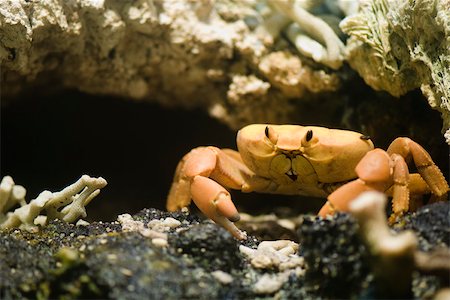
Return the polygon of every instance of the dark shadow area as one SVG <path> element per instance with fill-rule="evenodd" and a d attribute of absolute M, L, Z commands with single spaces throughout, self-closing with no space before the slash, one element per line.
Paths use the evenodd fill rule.
<path fill-rule="evenodd" d="M 73 91 L 56 94 L 24 97 L 1 107 L 1 176 L 11 175 L 16 183 L 26 187 L 28 201 L 35 198 L 42 190 L 58 191 L 77 180 L 83 174 L 105 177 L 109 184 L 88 207 L 88 220 L 114 220 L 119 213 L 134 213 L 144 208 L 165 208 L 165 201 L 177 163 L 185 153 L 198 146 L 211 145 L 236 149 L 235 133 L 200 110 L 167 109 L 155 104 L 143 103 L 110 97 L 91 96 Z M 413 92 L 400 100 L 404 104 L 400 108 L 391 98 L 384 100 L 386 105 L 372 105 L 369 99 L 358 104 L 350 103 L 356 107 L 353 117 L 352 128 L 371 135 L 376 146 L 384 148 L 398 135 L 411 136 L 426 148 L 448 177 L 448 148 L 439 132 L 441 124 L 439 114 L 429 109 L 423 98 Z M 317 212 L 325 200 L 307 197 L 270 195 L 232 191 L 232 196 L 240 210 L 254 214 L 276 212 L 282 215 L 287 212 Z M 299 118 L 310 124 L 340 127 L 339 123 L 320 119 L 313 123 L 312 117 L 320 114 L 320 110 L 327 109 L 327 102 L 321 102 L 321 106 L 312 103 L 309 110 L 305 103 L 307 114 L 299 112 Z M 432 136 L 427 135 L 428 131 L 436 133 Z"/>
<path fill-rule="evenodd" d="M 198 111 L 169 110 L 147 103 L 139 103 L 108 97 L 95 97 L 76 92 L 66 93 L 58 95 L 15 101 L 3 107 L 1 113 L 1 175 L 11 175 L 17 184 L 27 187 L 27 201 L 33 199 L 43 190 L 57 191 L 78 179 L 83 174 L 105 177 L 109 184 L 90 205 L 88 210 L 90 218 L 113 219 L 119 213 L 127 212 L 134 213 L 145 207 L 164 208 L 165 199 L 177 163 L 184 154 L 197 145 L 212 145 L 234 147 L 234 134 L 228 128 Z"/>
<path fill-rule="evenodd" d="M 88 220 L 114 220 L 119 213 L 134 213 L 146 207 L 164 209 L 166 196 L 171 183 L 176 165 L 183 155 L 196 146 L 207 145 L 235 148 L 235 133 L 216 120 L 197 110 L 190 111 L 165 109 L 156 104 L 140 103 L 109 97 L 96 97 L 73 91 L 51 96 L 37 96 L 33 99 L 24 99 L 13 101 L 1 108 L 1 176 L 11 175 L 17 184 L 23 185 L 27 190 L 27 201 L 36 198 L 38 194 L 44 190 L 57 191 L 74 182 L 83 174 L 104 177 L 109 183 L 88 207 Z M 274 207 L 293 206 L 305 206 L 306 211 L 314 211 L 321 206 L 322 201 L 315 203 L 308 199 L 306 203 L 294 197 L 281 197 L 277 195 L 247 194 L 233 192 L 237 204 L 244 210 L 250 212 L 270 212 Z"/>

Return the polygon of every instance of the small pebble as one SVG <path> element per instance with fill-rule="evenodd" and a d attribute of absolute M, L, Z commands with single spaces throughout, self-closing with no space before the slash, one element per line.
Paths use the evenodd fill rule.
<path fill-rule="evenodd" d="M 280 226 L 290 230 L 295 230 L 296 226 L 294 222 L 290 220 L 286 219 L 279 219 L 281 220 L 277 220 L 277 224 L 280 225 Z"/>
<path fill-rule="evenodd" d="M 82 219 L 80 219 L 76 222 L 76 226 L 88 226 L 90 223 Z"/>
<path fill-rule="evenodd" d="M 286 279 L 285 279 L 280 276 L 273 276 L 268 274 L 264 274 L 256 283 L 253 288 L 254 292 L 257 294 L 271 294 L 279 290 L 282 286 Z"/>
<path fill-rule="evenodd" d="M 126 276 L 131 277 L 133 274 L 131 270 L 125 268 L 121 268 L 120 271 L 120 272 Z"/>
<path fill-rule="evenodd" d="M 146 228 L 142 228 L 139 232 L 142 236 L 153 239 L 158 238 L 164 239 L 167 240 L 167 234 L 150 229 Z"/>
<path fill-rule="evenodd" d="M 116 261 L 117 259 L 117 255 L 115 254 L 108 254 L 107 257 L 108 260 L 112 261 Z"/>
<path fill-rule="evenodd" d="M 168 243 L 167 239 L 161 238 L 153 238 L 152 240 L 152 244 L 158 247 L 167 247 Z"/>
<path fill-rule="evenodd" d="M 170 228 L 175 228 L 181 225 L 181 222 L 176 219 L 175 219 L 171 217 L 168 217 L 162 221 L 162 224 Z"/>
<path fill-rule="evenodd" d="M 211 273 L 211 275 L 221 283 L 225 285 L 229 284 L 233 281 L 233 277 L 230 274 L 220 270 L 218 270 Z"/>

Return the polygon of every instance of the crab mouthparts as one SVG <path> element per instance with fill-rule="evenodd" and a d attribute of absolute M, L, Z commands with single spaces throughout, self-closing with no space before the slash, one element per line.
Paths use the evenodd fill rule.
<path fill-rule="evenodd" d="M 292 181 L 296 181 L 298 176 L 295 171 L 294 172 L 291 168 L 289 171 L 285 173 Z"/>

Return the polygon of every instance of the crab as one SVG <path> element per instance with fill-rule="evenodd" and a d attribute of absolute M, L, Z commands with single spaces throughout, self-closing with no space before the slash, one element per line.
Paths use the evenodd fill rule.
<path fill-rule="evenodd" d="M 410 209 L 409 196 L 431 193 L 438 199 L 443 199 L 450 189 L 442 173 L 425 150 L 418 144 L 409 138 L 401 137 L 394 140 L 386 151 L 375 147 L 369 137 L 357 132 L 313 126 L 253 124 L 240 129 L 237 135 L 237 143 L 238 151 L 211 146 L 195 148 L 183 157 L 176 168 L 175 175 L 167 200 L 167 210 L 174 211 L 190 205 L 192 199 L 203 214 L 226 229 L 237 239 L 246 239 L 246 234 L 237 228 L 235 224 L 240 218 L 228 189 L 240 190 L 244 192 L 254 192 L 293 195 L 302 195 L 327 198 L 327 202 L 318 213 L 321 216 L 347 210 L 350 202 L 364 191 L 373 190 L 385 192 L 393 197 L 393 216 L 399 216 Z M 412 158 L 419 173 L 409 174 L 407 162 Z"/>

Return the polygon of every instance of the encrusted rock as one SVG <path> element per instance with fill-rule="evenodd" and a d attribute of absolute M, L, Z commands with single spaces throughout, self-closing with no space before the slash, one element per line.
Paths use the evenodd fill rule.
<path fill-rule="evenodd" d="M 347 214 L 337 214 L 332 217 L 328 217 L 324 219 L 319 217 L 305 217 L 302 224 L 299 229 L 299 253 L 304 257 L 306 265 L 306 277 L 308 284 L 315 285 L 318 292 L 326 297 L 348 298 L 352 295 L 359 295 L 370 269 L 366 249 L 358 235 L 358 226 L 352 217 Z"/>
<path fill-rule="evenodd" d="M 339 88 L 340 82 L 339 78 L 336 74 L 328 73 L 323 70 L 314 70 L 309 66 L 302 64 L 300 58 L 287 51 L 277 51 L 269 54 L 262 59 L 259 65 L 261 71 L 272 85 L 280 89 L 285 96 L 293 98 L 302 97 L 306 89 L 312 92 L 325 91 L 335 91 Z"/>
<path fill-rule="evenodd" d="M 277 26 L 271 34 L 261 33 L 266 21 L 260 12 L 267 11 L 271 14 L 279 14 L 269 3 L 249 1 L 232 2 L 227 0 L 198 2 L 189 0 L 169 1 L 139 1 L 130 3 L 117 0 L 111 1 L 29 1 L 22 2 L 7 0 L 0 3 L 0 30 L 4 37 L 0 42 L 0 62 L 2 66 L 1 80 L 5 82 L 4 97 L 17 95 L 28 87 L 38 86 L 43 89 L 74 88 L 92 94 L 105 94 L 146 101 L 155 101 L 167 106 L 201 107 L 233 128 L 238 128 L 251 122 L 263 122 L 267 117 L 272 122 L 288 122 L 287 114 L 292 111 L 292 107 L 286 104 L 286 97 L 274 86 L 269 85 L 257 66 L 261 58 L 274 50 L 276 40 L 282 38 L 280 34 L 282 27 Z M 253 82 L 263 83 L 256 90 L 246 91 L 232 87 L 239 77 L 248 77 Z M 300 77 L 310 82 L 330 76 L 306 72 Z M 330 91 L 329 83 L 315 85 L 314 92 Z M 301 21 L 306 23 L 317 19 L 310 13 Z M 283 79 L 283 70 L 278 70 L 278 82 L 285 82 L 291 79 Z M 325 68 L 320 61 L 316 63 L 307 59 L 320 70 Z M 289 92 L 291 96 L 311 97 Z M 261 107 L 260 98 L 264 99 L 264 111 Z"/>
<path fill-rule="evenodd" d="M 450 248 L 450 207 L 448 202 L 438 202 L 421 208 L 416 212 L 410 216 L 406 217 L 404 222 L 405 222 L 404 228 L 408 229 L 412 229 L 417 232 L 419 243 L 419 248 L 424 251 L 430 251 L 436 248 Z"/>
<path fill-rule="evenodd" d="M 195 225 L 184 231 L 179 232 L 179 234 L 176 238 L 169 235 L 169 242 L 176 249 L 179 254 L 188 255 L 199 264 L 206 269 L 213 270 L 222 270 L 226 272 L 233 268 L 238 268 L 243 261 L 236 242 L 229 232 L 215 224 L 204 224 L 200 225 Z"/>
<path fill-rule="evenodd" d="M 448 131 L 450 127 L 450 41 L 449 37 L 450 27 L 450 13 L 447 0 L 430 1 L 386 0 L 373 0 L 362 2 L 360 12 L 343 20 L 340 26 L 350 37 L 347 43 L 348 60 L 350 64 L 371 87 L 377 90 L 384 90 L 397 97 L 419 87 L 427 99 L 431 107 L 441 112 L 444 121 L 443 132 Z"/>

